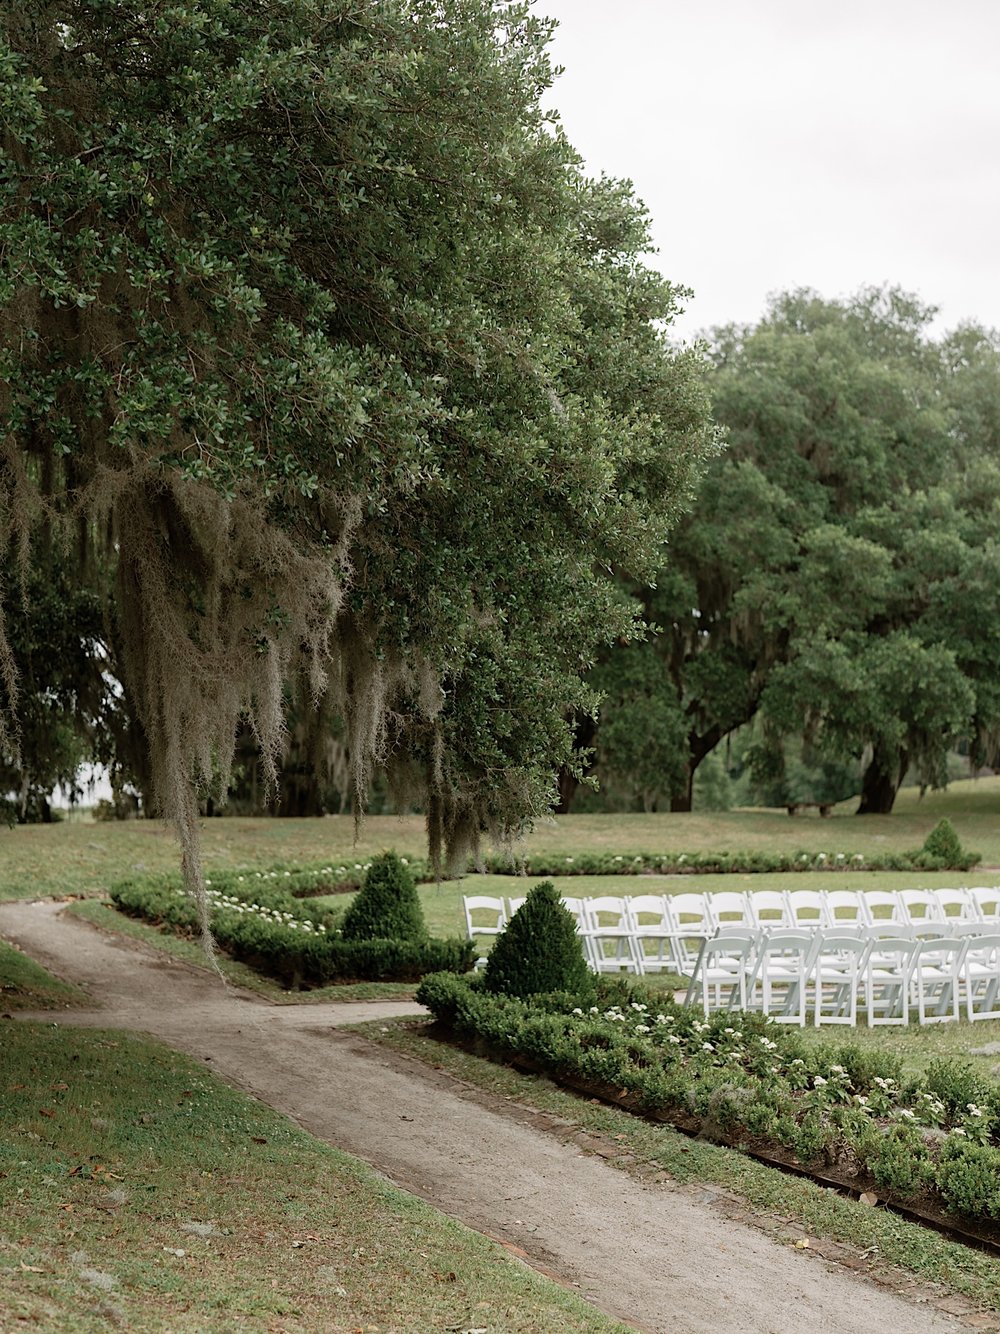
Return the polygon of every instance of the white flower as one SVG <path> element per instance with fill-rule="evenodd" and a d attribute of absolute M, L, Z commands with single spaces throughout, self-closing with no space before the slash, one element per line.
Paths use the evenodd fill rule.
<path fill-rule="evenodd" d="M 977 1117 L 981 1117 L 983 1114 L 981 1109 L 973 1103 L 967 1104 L 967 1109 L 972 1116 Z"/>
<path fill-rule="evenodd" d="M 580 1007 L 576 1007 L 572 1010 L 572 1014 L 582 1016 L 583 1011 Z"/>
<path fill-rule="evenodd" d="M 868 1099 L 864 1095 L 856 1094 L 854 1099 L 857 1104 L 862 1107 L 866 1107 L 868 1104 Z"/>
<path fill-rule="evenodd" d="M 900 1118 L 908 1120 L 915 1120 L 915 1114 L 911 1109 L 905 1108 L 898 1108 L 898 1114 Z"/>
<path fill-rule="evenodd" d="M 949 1132 L 953 1135 L 962 1136 L 964 1137 L 966 1134 L 965 1130 L 959 1127 L 955 1127 Z"/>
<path fill-rule="evenodd" d="M 597 1006 L 591 1006 L 589 1009 L 589 1013 L 594 1014 L 600 1013 Z"/>
<path fill-rule="evenodd" d="M 676 1035 L 669 1035 L 668 1041 L 670 1044 L 677 1045 L 681 1043 L 681 1038 Z"/>
<path fill-rule="evenodd" d="M 650 1026 L 642 1024 L 636 1026 L 635 1032 L 641 1034 L 649 1033 L 651 1031 Z"/>
<path fill-rule="evenodd" d="M 710 1043 L 706 1042 L 702 1044 L 702 1050 L 710 1052 L 715 1050 L 714 1046 Z"/>
<path fill-rule="evenodd" d="M 815 1088 L 821 1088 L 827 1084 L 827 1080 L 821 1076 L 816 1075 L 813 1080 L 813 1084 Z"/>

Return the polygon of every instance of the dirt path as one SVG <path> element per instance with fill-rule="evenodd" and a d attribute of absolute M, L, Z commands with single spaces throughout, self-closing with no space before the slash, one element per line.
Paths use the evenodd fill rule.
<path fill-rule="evenodd" d="M 910 1334 L 968 1328 L 951 1317 L 912 1302 L 817 1256 L 780 1244 L 752 1227 L 722 1216 L 694 1190 L 665 1184 L 641 1185 L 599 1159 L 532 1126 L 523 1112 L 415 1063 L 385 1052 L 343 1026 L 362 1019 L 413 1012 L 420 1008 L 402 1002 L 275 1007 L 123 938 L 107 936 L 49 903 L 0 904 L 0 932 L 67 981 L 81 985 L 105 1003 L 99 1011 L 59 1012 L 58 1023 L 142 1030 L 210 1064 L 215 1072 L 293 1118 L 311 1132 L 371 1163 L 397 1183 L 467 1224 L 521 1248 L 532 1262 L 576 1286 L 601 1309 L 656 1334 L 851 1332 L 878 1328 Z"/>

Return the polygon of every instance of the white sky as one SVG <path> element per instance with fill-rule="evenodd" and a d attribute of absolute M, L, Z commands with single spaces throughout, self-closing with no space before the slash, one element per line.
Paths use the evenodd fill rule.
<path fill-rule="evenodd" d="M 549 99 L 589 170 L 629 178 L 652 214 L 658 268 L 696 293 L 675 328 L 684 338 L 719 322 L 757 320 L 770 292 L 809 285 L 828 297 L 847 295 L 865 284 L 896 283 L 940 309 L 939 328 L 949 328 L 966 319 L 1000 328 L 1000 4 L 995 0 L 707 0 L 535 0 L 537 12 L 560 20 L 552 50 L 556 63 L 566 67 Z"/>

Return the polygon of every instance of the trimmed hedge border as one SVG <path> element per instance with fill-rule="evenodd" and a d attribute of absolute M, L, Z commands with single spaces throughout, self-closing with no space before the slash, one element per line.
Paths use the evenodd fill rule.
<path fill-rule="evenodd" d="M 625 876 L 828 872 L 969 870 L 981 862 L 980 854 L 968 853 L 956 860 L 936 858 L 923 852 L 872 854 L 819 853 L 801 850 L 793 853 L 772 853 L 759 851 L 704 853 L 579 853 L 575 855 L 535 854 L 513 859 L 507 854 L 493 853 L 468 864 L 462 876 L 481 871 L 493 875 L 539 879 L 586 875 Z M 278 864 L 270 868 L 213 871 L 208 884 L 226 893 L 257 897 L 275 889 L 298 899 L 355 892 L 361 886 L 372 859 L 290 868 Z M 434 883 L 440 878 L 427 858 L 401 858 L 418 883 Z"/>
<path fill-rule="evenodd" d="M 476 945 L 466 940 L 427 938 L 415 941 L 378 940 L 348 941 L 337 935 L 338 915 L 327 908 L 299 900 L 284 891 L 255 883 L 247 885 L 242 895 L 217 889 L 218 877 L 212 877 L 211 928 L 217 944 L 232 956 L 293 990 L 359 981 L 417 981 L 427 973 L 443 970 L 466 971 L 474 965 Z M 195 902 L 175 877 L 141 877 L 115 885 L 110 892 L 111 901 L 119 910 L 184 935 L 196 934 L 199 925 Z"/>
<path fill-rule="evenodd" d="M 416 993 L 445 1030 L 483 1055 L 542 1073 L 573 1090 L 849 1190 L 870 1192 L 918 1217 L 993 1247 L 1000 1245 L 1000 1086 L 984 1082 L 969 1065 L 953 1061 L 933 1062 L 924 1075 L 903 1080 L 899 1058 L 852 1045 L 806 1046 L 794 1032 L 754 1014 L 721 1011 L 708 1018 L 619 980 L 599 979 L 589 995 L 535 997 L 531 1003 L 484 992 L 477 980 L 441 974 L 426 978 Z"/>

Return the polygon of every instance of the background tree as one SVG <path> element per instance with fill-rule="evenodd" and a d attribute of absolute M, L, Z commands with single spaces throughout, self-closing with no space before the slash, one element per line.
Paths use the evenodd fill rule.
<path fill-rule="evenodd" d="M 661 738 L 685 733 L 684 772 L 673 788 L 673 807 L 689 809 L 693 776 L 702 760 L 732 731 L 758 717 L 755 765 L 780 785 L 786 738 L 796 736 L 834 766 L 865 760 L 860 811 L 888 811 L 908 767 L 926 784 L 944 781 L 946 753 L 959 736 L 974 736 L 977 754 L 986 754 L 998 722 L 995 664 L 1000 644 L 996 575 L 997 433 L 1000 380 L 996 337 L 968 328 L 938 343 L 928 333 L 932 311 L 897 291 L 865 291 L 847 302 L 827 302 L 806 291 L 779 297 L 757 327 L 716 330 L 712 346 L 714 411 L 728 430 L 728 449 L 711 465 L 694 507 L 670 541 L 670 562 L 652 590 L 630 583 L 650 626 L 644 675 L 670 677 L 670 694 L 648 718 Z M 607 692 L 596 743 L 602 771 L 637 775 L 634 787 L 646 789 L 632 751 L 656 745 L 644 732 L 641 708 L 630 724 L 638 648 L 610 653 L 600 678 Z"/>
<path fill-rule="evenodd" d="M 432 848 L 459 851 L 486 829 L 511 829 L 551 801 L 553 769 L 573 751 L 566 709 L 588 707 L 593 695 L 580 679 L 601 643 L 634 631 L 608 570 L 650 572 L 712 440 L 697 354 L 670 351 L 663 333 L 679 294 L 642 264 L 647 219 L 623 185 L 590 181 L 539 101 L 552 76 L 545 49 L 550 27 L 525 5 L 475 0 L 385 0 L 361 8 L 344 0 L 154 0 L 49 1 L 1 5 L 0 54 L 0 541 L 29 554 L 47 525 L 79 537 L 78 582 L 97 587 L 108 573 L 125 693 L 149 747 L 152 788 L 161 809 L 178 822 L 188 880 L 199 883 L 196 810 L 208 787 L 227 788 L 235 734 L 243 720 L 257 737 L 268 777 L 281 750 L 285 684 L 302 674 L 342 718 L 353 787 L 362 802 L 377 762 L 421 783 L 429 804 Z M 0 668 L 9 700 L 16 696 L 16 661 L 0 626 Z M 16 706 L 5 713 L 5 745 L 16 740 Z"/>

